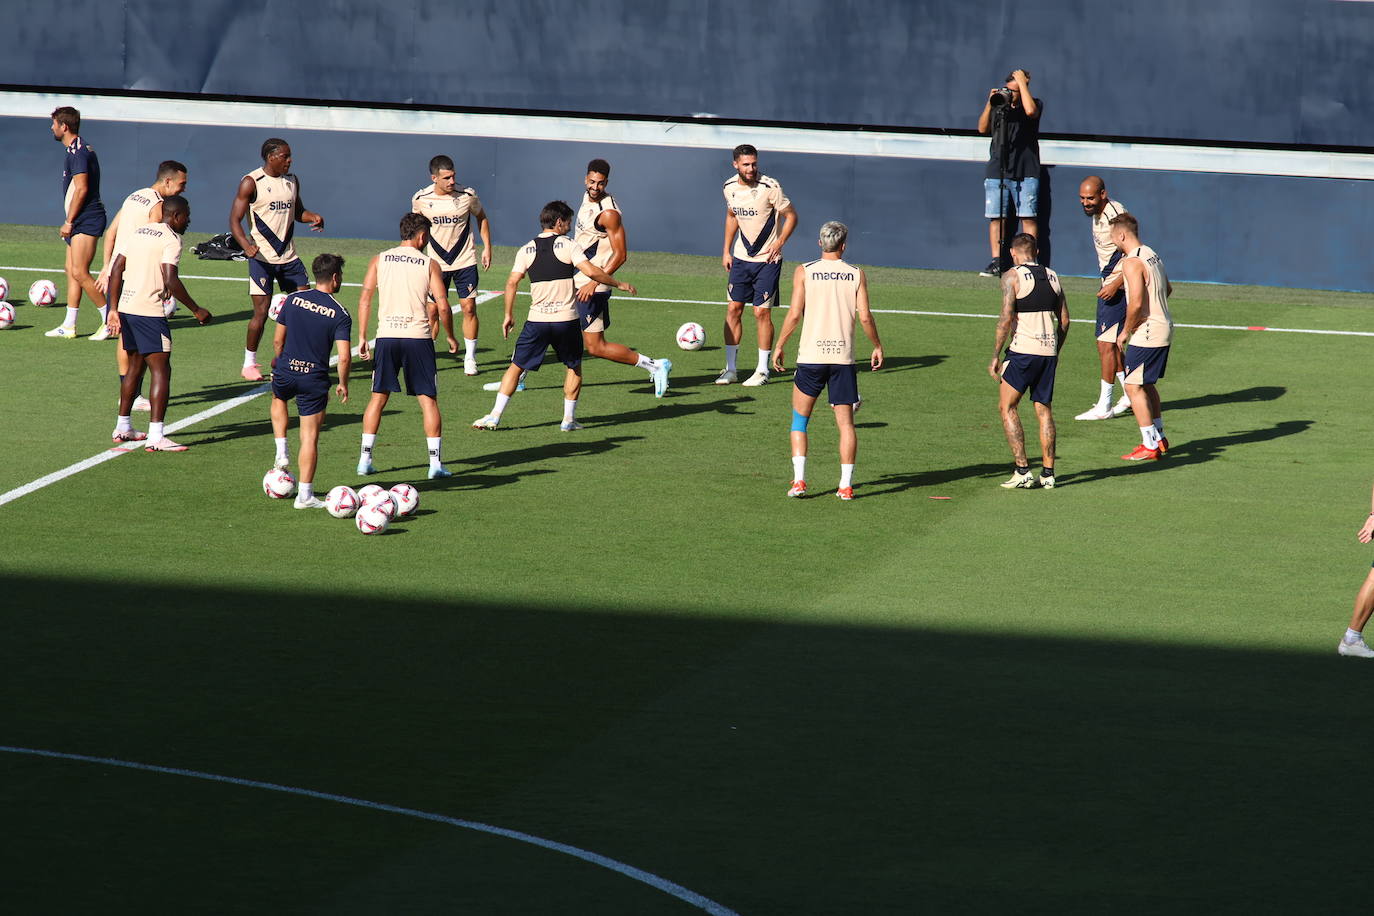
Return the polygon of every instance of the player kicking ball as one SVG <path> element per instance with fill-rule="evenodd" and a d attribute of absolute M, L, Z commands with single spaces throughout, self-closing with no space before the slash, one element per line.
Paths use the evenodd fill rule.
<path fill-rule="evenodd" d="M 276 357 L 273 362 L 271 415 L 276 453 L 274 467 L 287 469 L 289 462 L 287 432 L 289 423 L 288 402 L 294 396 L 300 421 L 299 486 L 295 509 L 322 508 L 326 504 L 314 495 L 313 480 L 317 462 L 318 439 L 330 393 L 329 360 L 331 349 L 337 349 L 339 381 L 333 390 L 342 403 L 347 403 L 352 318 L 334 296 L 342 285 L 343 258 L 333 254 L 320 254 L 312 263 L 315 289 L 289 294 L 281 309 L 273 341 Z"/>
<path fill-rule="evenodd" d="M 590 262 L 567 235 L 574 212 L 564 201 L 552 201 L 540 213 L 541 233 L 519 250 L 505 287 L 505 315 L 502 326 L 503 336 L 508 338 L 514 326 L 513 310 L 521 279 L 529 275 L 531 303 L 529 314 L 517 340 L 512 361 L 502 378 L 492 411 L 472 424 L 478 430 L 496 429 L 524 372 L 539 370 L 550 346 L 566 368 L 564 387 L 564 413 L 560 428 L 565 432 L 583 429 L 575 415 L 582 382 L 583 332 L 575 295 L 575 277 L 580 273 L 598 282 L 636 296 L 636 288 L 615 278 Z"/>
<path fill-rule="evenodd" d="M 853 418 L 860 401 L 853 350 L 856 317 L 873 346 L 869 364 L 874 372 L 883 365 L 883 350 L 869 302 L 865 272 L 843 261 L 848 229 L 842 222 L 830 221 L 822 225 L 819 236 L 821 258 L 795 268 L 791 306 L 772 354 L 773 370 L 784 372 L 784 345 L 800 324 L 801 330 L 792 401 L 791 443 L 793 479 L 787 495 L 800 498 L 806 494 L 805 469 L 808 447 L 808 425 L 816 400 L 827 389 L 839 433 L 840 479 L 835 496 L 844 501 L 853 500 L 852 478 L 857 452 L 857 435 Z"/>

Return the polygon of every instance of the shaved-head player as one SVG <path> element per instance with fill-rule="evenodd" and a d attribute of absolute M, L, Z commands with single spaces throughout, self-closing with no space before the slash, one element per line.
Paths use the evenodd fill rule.
<path fill-rule="evenodd" d="M 1101 365 L 1099 398 L 1092 408 L 1076 416 L 1076 420 L 1100 420 L 1119 416 L 1131 410 L 1126 392 L 1120 352 L 1116 342 L 1126 310 L 1125 294 L 1120 263 L 1123 256 L 1111 239 L 1110 220 L 1127 211 L 1123 204 L 1109 198 L 1104 181 L 1098 176 L 1089 176 L 1080 183 L 1079 199 L 1085 214 L 1090 217 L 1093 242 L 1102 281 L 1097 297 L 1096 341 Z M 1114 406 L 1111 400 L 1114 383 L 1121 385 L 1122 394 Z"/>

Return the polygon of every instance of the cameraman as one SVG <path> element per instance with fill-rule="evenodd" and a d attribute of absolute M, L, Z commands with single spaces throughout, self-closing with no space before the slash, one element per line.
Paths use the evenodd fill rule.
<path fill-rule="evenodd" d="M 981 276 L 998 276 L 1002 271 L 1002 254 L 999 243 L 1013 234 L 1010 225 L 1001 225 L 1004 216 L 1008 223 L 1013 215 L 1021 218 L 1021 231 L 1034 237 L 1038 236 L 1036 217 L 1040 166 L 1038 138 L 1043 102 L 1031 95 L 1029 88 L 1030 73 L 1023 69 L 1016 69 L 1006 77 L 1004 86 L 991 89 L 978 121 L 978 133 L 991 136 L 990 155 L 985 174 L 985 215 L 989 222 L 990 263 Z M 999 147 L 999 142 L 1005 142 L 1005 150 Z"/>

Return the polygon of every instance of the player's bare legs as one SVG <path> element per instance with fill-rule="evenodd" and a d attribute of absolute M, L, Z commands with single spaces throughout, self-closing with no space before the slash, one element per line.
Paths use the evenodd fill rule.
<path fill-rule="evenodd" d="M 107 301 L 89 271 L 96 249 L 96 237 L 84 234 L 75 234 L 70 237 L 65 267 L 68 280 L 68 308 L 79 308 L 82 292 L 96 305 L 103 308 Z"/>
<path fill-rule="evenodd" d="M 123 373 L 123 379 L 121 383 L 119 403 L 119 416 L 126 417 L 130 415 L 134 400 L 141 385 L 145 368 L 145 361 L 140 353 L 124 351 L 120 351 L 126 353 L 126 369 Z"/>
<path fill-rule="evenodd" d="M 604 332 L 583 331 L 584 350 L 588 355 L 630 365 L 636 365 L 640 359 L 640 354 L 622 344 L 605 340 Z"/>
<path fill-rule="evenodd" d="M 299 418 L 300 432 L 300 444 L 298 457 L 299 482 L 312 485 L 317 463 L 319 433 L 325 416 L 324 410 L 319 413 Z"/>
<path fill-rule="evenodd" d="M 168 353 L 151 353 L 143 357 L 151 377 L 149 393 L 150 407 L 150 422 L 154 424 L 164 423 L 170 388 L 170 359 Z"/>
<path fill-rule="evenodd" d="M 1112 341 L 1099 341 L 1097 343 L 1101 367 L 1101 382 L 1106 383 L 1115 383 L 1117 374 L 1123 370 L 1120 350 Z"/>
<path fill-rule="evenodd" d="M 1144 427 L 1153 425 L 1153 417 L 1148 396 L 1143 385 L 1126 383 L 1126 392 L 1131 404 L 1133 415 L 1136 419 L 1139 426 Z"/>
<path fill-rule="evenodd" d="M 364 411 L 362 428 L 363 434 L 375 436 L 379 430 L 383 411 L 389 400 L 389 392 L 373 392 L 367 406 Z"/>
<path fill-rule="evenodd" d="M 839 451 L 841 464 L 851 465 L 855 463 L 857 455 L 857 435 L 854 423 L 853 406 L 848 404 L 841 404 L 832 406 L 839 435 Z"/>
<path fill-rule="evenodd" d="M 503 375 L 498 385 L 495 403 L 490 413 L 477 420 L 472 424 L 474 429 L 495 429 L 499 425 L 500 419 L 510 399 L 516 391 L 524 370 L 519 366 L 512 362 Z"/>
<path fill-rule="evenodd" d="M 758 349 L 771 351 L 774 339 L 774 327 L 772 319 L 772 309 L 767 307 L 754 306 L 758 338 Z"/>
<path fill-rule="evenodd" d="M 274 439 L 283 439 L 288 436 L 289 415 L 286 401 L 273 396 L 270 407 L 270 413 Z"/>
<path fill-rule="evenodd" d="M 1026 451 L 1024 432 L 1018 410 L 1021 393 L 1005 382 L 1000 382 L 999 411 L 1003 424 L 1005 434 L 1017 468 L 1028 468 L 1029 464 Z"/>
<path fill-rule="evenodd" d="M 564 412 L 561 427 L 562 431 L 573 431 L 583 428 L 575 419 L 576 407 L 582 385 L 582 371 L 580 365 L 575 368 L 568 368 L 565 373 L 564 388 Z"/>
<path fill-rule="evenodd" d="M 742 326 L 743 302 L 728 302 L 723 331 L 723 341 L 725 345 L 738 346 L 742 336 Z"/>
<path fill-rule="evenodd" d="M 460 305 L 463 313 L 462 326 L 463 337 L 468 340 L 474 340 L 478 339 L 479 323 L 477 308 L 477 303 L 475 298 L 460 299 Z"/>
<path fill-rule="evenodd" d="M 1372 568 L 1356 595 L 1354 609 L 1349 626 L 1352 631 L 1360 632 L 1364 629 L 1374 612 L 1374 568 Z"/>
<path fill-rule="evenodd" d="M 267 295 L 250 295 L 253 313 L 249 320 L 247 328 L 245 349 L 250 352 L 256 353 L 262 337 L 266 322 L 271 297 Z"/>
<path fill-rule="evenodd" d="M 805 467 L 808 451 L 808 440 L 807 425 L 814 409 L 816 398 L 806 394 L 794 386 L 792 394 L 793 419 L 790 436 L 791 452 L 793 468 L 793 480 L 788 492 L 789 497 L 802 497 L 806 494 Z"/>
<path fill-rule="evenodd" d="M 1042 456 L 1043 476 L 1053 478 L 1053 471 L 1056 455 L 1056 428 L 1050 405 L 1035 402 L 1034 406 L 1039 423 L 1039 436 Z"/>
<path fill-rule="evenodd" d="M 424 429 L 426 437 L 438 437 L 442 435 L 442 419 L 436 399 L 426 395 L 417 395 L 417 400 L 421 409 Z"/>

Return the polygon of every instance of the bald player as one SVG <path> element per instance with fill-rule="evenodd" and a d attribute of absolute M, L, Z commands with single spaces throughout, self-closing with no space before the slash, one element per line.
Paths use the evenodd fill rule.
<path fill-rule="evenodd" d="M 473 423 L 474 429 L 496 429 L 524 371 L 538 371 L 550 346 L 565 366 L 563 432 L 583 429 L 574 417 L 582 383 L 583 336 L 575 298 L 575 277 L 579 272 L 598 282 L 635 295 L 637 290 L 591 263 L 567 235 L 574 213 L 566 202 L 554 201 L 545 205 L 540 214 L 540 234 L 519 249 L 505 287 L 505 314 L 502 329 L 507 338 L 514 325 L 514 306 L 521 278 L 529 275 L 531 303 L 528 316 L 517 340 L 512 361 L 503 376 L 492 411 Z"/>
<path fill-rule="evenodd" d="M 324 217 L 305 208 L 301 198 L 299 179 L 291 172 L 292 150 L 285 140 L 269 137 L 260 148 L 263 166 L 252 171 L 241 179 L 229 216 L 231 232 L 248 259 L 250 295 L 253 311 L 247 330 L 242 377 L 250 381 L 261 381 L 263 377 L 258 367 L 256 354 L 264 329 L 274 284 L 284 293 L 310 289 L 310 283 L 304 266 L 294 248 L 293 238 L 296 221 L 307 223 L 317 232 L 324 229 Z M 246 233 L 243 224 L 246 217 L 250 222 Z"/>
<path fill-rule="evenodd" d="M 51 125 L 53 139 L 64 146 L 63 205 L 65 220 L 58 232 L 66 244 L 65 269 L 67 280 L 67 304 L 66 317 L 61 325 L 45 333 L 46 338 L 75 339 L 78 313 L 83 292 L 96 305 L 100 313 L 102 328 L 96 332 L 96 339 L 106 339 L 102 334 L 108 315 L 106 298 L 89 273 L 97 240 L 106 229 L 107 215 L 101 200 L 101 170 L 97 154 L 79 135 L 81 118 L 78 110 L 67 105 L 53 109 Z"/>
<path fill-rule="evenodd" d="M 1122 213 L 1109 221 L 1113 242 L 1124 255 L 1121 264 L 1127 299 L 1126 316 L 1116 344 L 1122 349 L 1126 391 L 1141 431 L 1142 443 L 1121 458 L 1125 460 L 1152 460 L 1160 458 L 1170 447 L 1164 432 L 1161 403 L 1155 383 L 1164 376 L 1171 344 L 1173 324 L 1168 304 L 1172 289 L 1161 258 L 1154 250 L 1141 244 L 1138 234 L 1138 221 L 1129 213 Z"/>
<path fill-rule="evenodd" d="M 127 196 L 106 230 L 103 245 L 103 267 L 95 283 L 102 292 L 108 292 L 109 277 L 115 254 L 120 252 L 121 233 L 130 233 L 142 226 L 162 221 L 162 201 L 167 196 L 182 195 L 187 185 L 187 170 L 185 165 L 174 160 L 167 160 L 159 164 L 154 181 L 150 186 L 134 191 Z M 122 346 L 116 349 L 118 373 L 122 384 L 128 369 L 128 355 Z M 135 398 L 132 409 L 136 411 L 148 411 L 151 403 L 140 395 Z M 107 325 L 89 339 L 106 339 L 112 336 Z"/>
<path fill-rule="evenodd" d="M 163 198 L 161 220 L 136 228 L 121 241 L 122 250 L 114 256 L 109 283 L 112 306 L 107 319 L 111 332 L 120 336 L 123 348 L 129 353 L 129 369 L 122 383 L 117 426 L 111 437 L 116 445 L 145 440 L 147 452 L 181 452 L 188 448 L 165 437 L 164 426 L 170 379 L 171 331 L 161 303 L 170 295 L 186 306 L 203 326 L 213 316 L 194 301 L 179 277 L 178 266 L 182 248 L 182 237 L 190 223 L 190 208 L 184 197 L 174 196 Z M 145 365 L 153 376 L 150 387 L 151 414 L 148 434 L 132 429 L 130 408 L 142 381 Z"/>
<path fill-rule="evenodd" d="M 1080 204 L 1091 221 L 1091 230 L 1102 282 L 1097 298 L 1096 342 L 1101 366 L 1099 398 L 1093 407 L 1077 416 L 1076 420 L 1102 420 L 1122 415 L 1131 408 L 1126 392 L 1120 352 L 1115 342 L 1127 309 L 1120 265 L 1122 254 L 1112 242 L 1109 221 L 1127 210 L 1123 204 L 1109 198 L 1103 180 L 1097 176 L 1089 176 L 1080 183 L 1079 194 Z M 1121 386 L 1122 394 L 1114 406 L 1111 401 L 1114 382 Z"/>
<path fill-rule="evenodd" d="M 360 476 L 374 473 L 372 455 L 383 412 L 391 393 L 401 391 L 400 378 L 404 373 L 406 392 L 417 399 L 421 410 L 429 460 L 429 479 L 452 477 L 442 463 L 442 422 L 437 399 L 437 367 L 433 342 L 442 324 L 451 355 L 459 349 L 440 263 L 425 253 L 431 226 L 425 215 L 409 212 L 399 221 L 400 244 L 375 256 L 368 265 L 359 302 L 359 358 L 371 359 L 367 339 L 374 294 L 378 296 L 378 321 L 371 397 L 363 416 L 362 446 L 357 472 Z"/>
<path fill-rule="evenodd" d="M 999 411 L 1014 461 L 1013 475 L 1000 486 L 1007 489 L 1032 488 L 1037 484 L 1029 466 L 1019 408 L 1020 399 L 1029 388 L 1037 416 L 1043 466 L 1038 485 L 1047 490 L 1055 487 L 1056 430 L 1051 409 L 1058 355 L 1069 332 L 1070 318 L 1063 290 L 1056 272 L 1037 263 L 1038 247 L 1035 236 L 1021 232 L 1010 241 L 1013 268 L 1002 275 L 1003 305 L 995 333 L 994 353 L 987 369 L 992 377 L 999 380 Z M 1011 339 L 1003 361 L 1001 349 Z"/>
<path fill-rule="evenodd" d="M 883 364 L 883 349 L 870 307 L 865 272 L 844 261 L 848 228 L 837 220 L 824 223 L 819 232 L 820 259 L 798 266 L 794 272 L 791 305 L 772 356 L 773 369 L 784 371 L 784 345 L 798 325 L 802 326 L 793 388 L 791 439 L 793 480 L 787 494 L 791 497 L 802 497 L 806 494 L 805 465 L 808 448 L 807 428 L 817 397 L 826 389 L 839 432 L 840 479 L 836 494 L 843 501 L 853 500 L 852 476 L 857 454 L 857 435 L 852 416 L 860 401 L 853 350 L 856 317 L 873 346 L 869 364 L 874 372 Z"/>
<path fill-rule="evenodd" d="M 782 249 L 797 224 L 797 213 L 777 181 L 760 173 L 756 148 L 745 143 L 733 149 L 732 162 L 737 174 L 725 182 L 723 188 L 726 205 L 724 244 L 722 264 L 729 274 L 727 292 L 729 299 L 723 333 L 727 365 L 715 383 L 721 386 L 737 381 L 737 357 L 742 335 L 742 316 L 745 303 L 753 304 L 758 336 L 758 358 L 756 371 L 742 384 L 751 387 L 763 385 L 769 380 L 769 360 L 774 333 L 771 310 L 777 299 L 782 262 Z"/>
<path fill-rule="evenodd" d="M 483 271 L 490 268 L 492 250 L 489 220 L 475 189 L 458 184 L 453 160 L 444 154 L 430 159 L 429 167 L 432 183 L 416 192 L 412 198 L 412 211 L 426 216 L 431 222 L 430 238 L 426 252 L 440 263 L 446 290 L 452 285 L 463 312 L 464 372 L 470 377 L 478 374 L 476 351 L 479 328 L 476 298 L 479 280 L 475 250 L 471 229 L 475 219 L 482 241 L 481 263 Z"/>
<path fill-rule="evenodd" d="M 606 160 L 597 158 L 588 163 L 585 179 L 585 192 L 576 217 L 574 241 L 587 260 L 612 276 L 627 260 L 627 239 L 619 204 L 607 189 L 610 166 Z M 576 299 L 585 352 L 592 356 L 622 363 L 646 370 L 654 381 L 655 397 L 663 397 L 668 389 L 672 362 L 667 359 L 652 359 L 621 344 L 605 341 L 605 331 L 611 325 L 610 311 L 611 287 L 579 273 L 575 278 L 578 285 Z"/>

